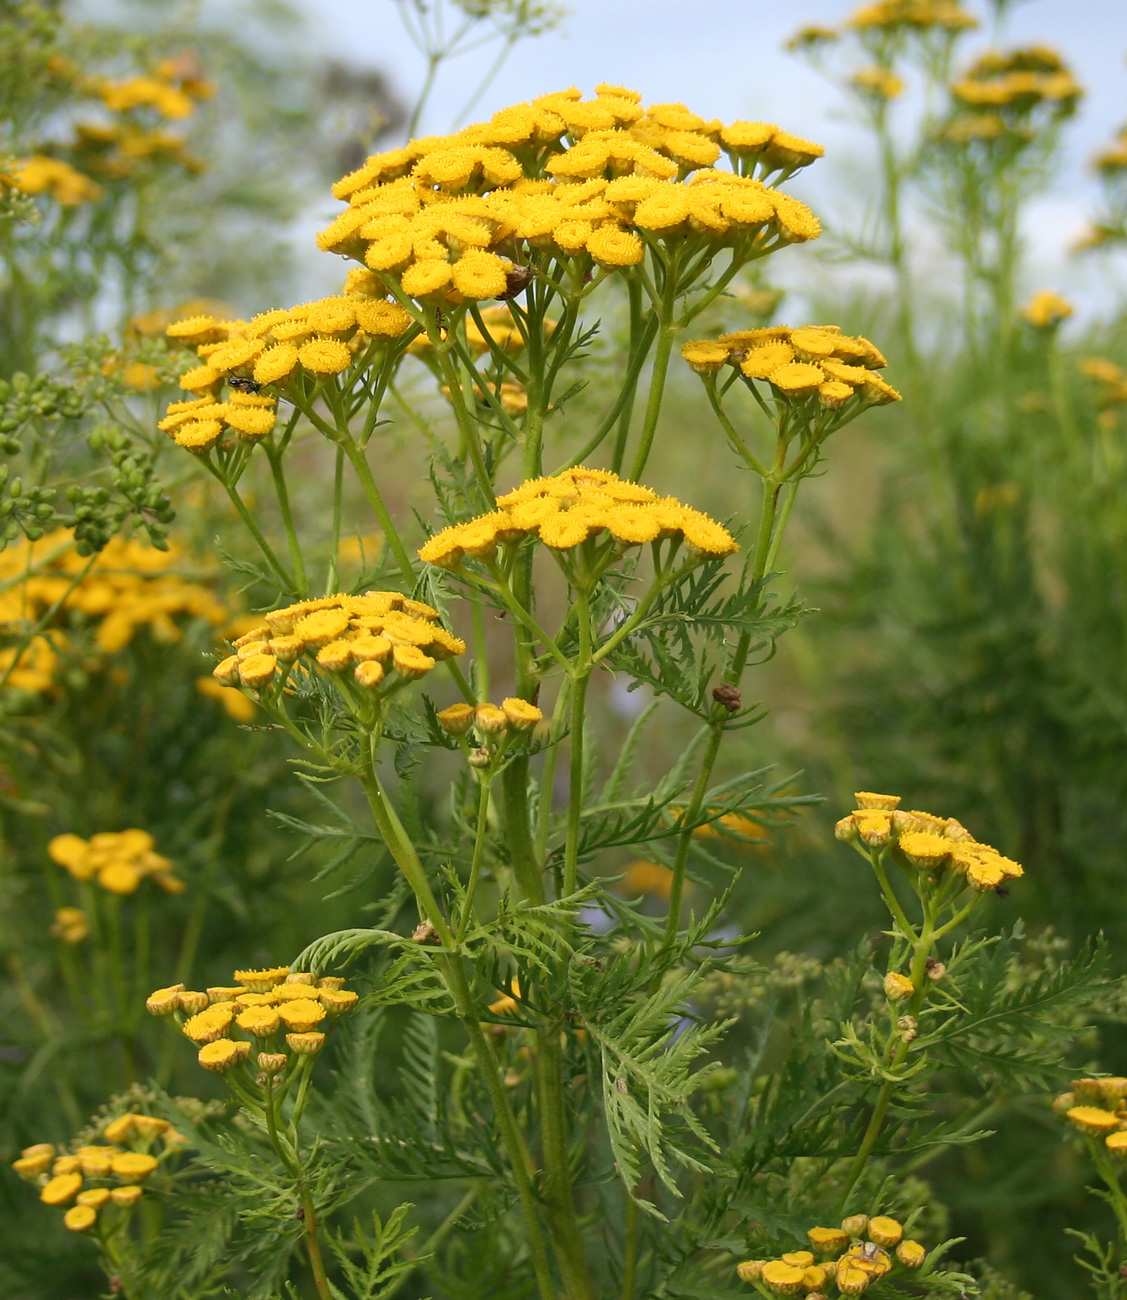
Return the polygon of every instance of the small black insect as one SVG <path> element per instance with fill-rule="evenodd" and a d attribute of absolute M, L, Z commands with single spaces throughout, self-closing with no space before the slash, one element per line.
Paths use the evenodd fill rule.
<path fill-rule="evenodd" d="M 228 386 L 239 392 L 249 394 L 256 394 L 260 392 L 262 385 L 250 378 L 236 376 L 232 376 L 227 379 Z"/>
<path fill-rule="evenodd" d="M 1003 886 L 996 886 L 994 891 L 997 896 L 1004 899 L 1009 897 L 1011 891 L 1009 887 Z"/>
<path fill-rule="evenodd" d="M 528 287 L 535 275 L 535 268 L 522 264 L 514 264 L 507 273 L 505 291 L 497 297 L 502 301 L 508 301 L 518 296 Z"/>

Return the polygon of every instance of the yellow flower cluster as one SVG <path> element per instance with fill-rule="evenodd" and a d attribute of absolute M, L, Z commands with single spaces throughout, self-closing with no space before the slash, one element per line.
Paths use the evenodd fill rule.
<path fill-rule="evenodd" d="M 465 643 L 438 624 L 438 610 L 394 592 L 373 591 L 357 596 L 342 594 L 306 600 L 266 614 L 264 622 L 232 643 L 235 652 L 214 668 L 213 677 L 222 685 L 261 691 L 284 677 L 304 655 L 312 661 L 308 666 L 338 676 L 351 669 L 354 682 L 369 691 L 378 688 L 393 671 L 401 683 L 418 679 L 433 669 L 437 661 L 465 653 Z"/>
<path fill-rule="evenodd" d="M 65 943 L 74 945 L 82 942 L 89 935 L 90 929 L 88 918 L 81 908 L 70 906 L 57 908 L 54 921 L 50 932 Z"/>
<path fill-rule="evenodd" d="M 1096 403 L 1099 408 L 1098 420 L 1102 428 L 1111 429 L 1118 423 L 1118 408 L 1127 405 L 1127 373 L 1118 365 L 1106 358 L 1092 357 L 1083 360 L 1078 367 L 1085 377 L 1095 381 L 1097 385 Z"/>
<path fill-rule="evenodd" d="M 218 626 L 228 613 L 208 588 L 166 572 L 184 561 L 183 551 L 176 547 L 163 552 L 134 540 L 111 539 L 81 581 L 71 586 L 89 562 L 75 551 L 71 532 L 58 530 L 37 541 L 17 543 L 0 553 L 0 631 L 18 632 L 61 602 L 59 619 L 75 612 L 96 623 L 94 642 L 101 654 L 112 655 L 127 647 L 139 629 L 146 626 L 159 642 L 174 642 L 183 636 L 176 617 L 201 618 Z M 61 634 L 54 632 L 34 639 L 8 677 L 9 687 L 42 693 L 53 687 L 63 641 Z M 12 666 L 16 649 L 0 650 L 0 675 Z"/>
<path fill-rule="evenodd" d="M 957 143 L 996 139 L 1006 136 L 1016 136 L 1022 140 L 1031 140 L 1037 130 L 1032 117 L 1039 109 L 1049 120 L 1070 115 L 1084 92 L 1056 53 L 1039 46 L 1006 54 L 987 53 L 974 62 L 963 77 L 952 84 L 951 92 L 957 112 L 942 130 L 943 137 Z"/>
<path fill-rule="evenodd" d="M 1113 144 L 1099 153 L 1094 160 L 1095 167 L 1106 176 L 1116 175 L 1127 171 L 1127 125 L 1119 131 Z"/>
<path fill-rule="evenodd" d="M 194 56 L 189 51 L 175 57 L 162 60 L 151 74 L 139 75 L 120 80 L 108 80 L 96 83 L 101 99 L 109 110 L 116 113 L 126 113 L 149 108 L 168 120 L 182 120 L 195 112 L 196 101 L 209 98 L 215 93 L 215 87 L 204 79 Z"/>
<path fill-rule="evenodd" d="M 106 1124 L 103 1134 L 105 1143 L 79 1146 L 73 1151 L 57 1154 L 54 1144 L 40 1143 L 26 1148 L 11 1166 L 20 1177 L 40 1188 L 40 1199 L 47 1205 L 67 1208 L 63 1224 L 73 1232 L 88 1231 L 103 1213 L 128 1212 L 143 1195 L 142 1185 L 167 1157 L 186 1144 L 186 1139 L 166 1120 L 143 1114 L 125 1113 Z M 161 1144 L 161 1155 L 152 1155 L 150 1149 L 158 1139 Z"/>
<path fill-rule="evenodd" d="M 274 1076 L 290 1067 L 296 1057 L 318 1054 L 335 1020 L 356 1007 L 359 995 L 343 987 L 344 979 L 337 977 L 316 978 L 311 972 L 295 972 L 285 966 L 260 970 L 234 971 L 235 985 L 208 988 L 206 992 L 188 991 L 182 983 L 156 990 L 146 1000 L 147 1011 L 156 1016 L 173 1018 L 186 1036 L 199 1046 L 198 1061 L 205 1069 L 222 1073 L 252 1059 L 253 1048 L 259 1049 L 254 1062 L 262 1076 Z M 246 1038 L 231 1037 L 233 1029 L 242 1030 Z"/>
<path fill-rule="evenodd" d="M 632 546 L 672 538 L 683 541 L 695 553 L 712 557 L 730 554 L 739 548 L 727 530 L 702 512 L 688 508 L 672 497 L 661 497 L 651 489 L 619 478 L 609 471 L 579 467 L 553 476 L 528 481 L 497 499 L 497 510 L 438 532 L 419 551 L 420 559 L 443 568 L 457 568 L 465 557 L 489 559 L 498 545 L 511 545 L 533 536 L 554 550 L 570 550 L 605 530 L 619 545 Z"/>
<path fill-rule="evenodd" d="M 520 291 L 528 250 L 543 250 L 561 259 L 615 270 L 641 262 L 647 238 L 678 239 L 695 235 L 706 243 L 749 251 L 815 238 L 821 232 L 816 218 L 804 204 L 763 184 L 764 176 L 786 176 L 821 157 L 822 148 L 764 123 L 707 121 L 678 103 L 643 107 L 638 92 L 601 84 L 590 101 L 575 88 L 502 109 L 490 119 L 450 135 L 412 140 L 406 147 L 375 155 L 333 187 L 333 194 L 350 204 L 318 237 L 319 247 L 362 262 L 409 298 L 455 301 L 501 298 Z M 716 169 L 722 150 L 732 162 L 733 170 Z"/>
<path fill-rule="evenodd" d="M 849 78 L 853 86 L 864 93 L 886 101 L 899 97 L 904 91 L 904 81 L 890 70 L 879 66 L 860 69 Z"/>
<path fill-rule="evenodd" d="M 857 30 L 876 29 L 913 29 L 917 30 L 938 29 L 951 33 L 976 27 L 977 19 L 962 8 L 956 0 L 878 0 L 877 4 L 867 4 L 856 10 L 847 21 L 846 26 Z"/>
<path fill-rule="evenodd" d="M 860 1295 L 899 1265 L 905 1270 L 916 1271 L 926 1259 L 926 1248 L 916 1241 L 904 1238 L 904 1228 L 898 1220 L 882 1215 L 871 1217 L 862 1214 L 845 1217 L 840 1228 L 814 1227 L 807 1234 L 811 1248 L 785 1253 L 779 1259 L 746 1261 L 737 1266 L 737 1275 L 744 1281 L 761 1284 L 776 1295 L 821 1295 L 832 1282 L 840 1295 Z"/>
<path fill-rule="evenodd" d="M 65 207 L 73 207 L 98 200 L 104 192 L 99 184 L 64 160 L 43 154 L 35 154 L 18 162 L 10 174 L 0 175 L 0 182 L 28 195 L 45 195 Z"/>
<path fill-rule="evenodd" d="M 154 838 L 146 831 L 133 828 L 118 832 L 100 832 L 86 840 L 72 833 L 65 833 L 54 837 L 47 845 L 48 854 L 53 861 L 66 869 L 75 880 L 83 882 L 95 879 L 100 886 L 110 892 L 125 895 L 135 892 L 144 878 L 150 878 L 168 893 L 182 893 L 185 887 L 182 881 L 174 875 L 172 861 L 155 852 Z"/>
<path fill-rule="evenodd" d="M 991 846 L 977 841 L 966 828 L 954 818 L 942 818 L 926 812 L 899 810 L 900 797 L 869 792 L 855 793 L 857 810 L 835 824 L 835 836 L 843 842 L 858 842 L 871 849 L 890 849 L 898 861 L 932 878 L 945 870 L 953 875 L 965 877 L 968 885 L 978 892 L 995 889 L 1025 874 L 1021 865 L 1003 855 Z"/>
<path fill-rule="evenodd" d="M 182 447 L 201 455 L 227 435 L 252 443 L 270 434 L 276 421 L 276 397 L 258 392 L 265 386 L 285 392 L 287 384 L 305 377 L 315 382 L 343 372 L 375 343 L 404 335 L 413 325 L 405 309 L 387 301 L 373 274 L 359 271 L 350 275 L 343 294 L 285 309 L 268 310 L 249 321 L 220 319 L 204 313 L 173 322 L 165 331 L 169 338 L 195 351 L 201 363 L 182 375 L 179 387 L 197 396 L 170 405 L 158 427 Z M 218 399 L 218 390 L 225 382 L 229 390 L 224 401 Z"/>
<path fill-rule="evenodd" d="M 1074 310 L 1072 304 L 1059 295 L 1051 291 L 1042 291 L 1035 294 L 1022 310 L 1022 316 L 1031 325 L 1038 329 L 1052 329 L 1072 315 Z"/>
<path fill-rule="evenodd" d="M 1097 1079 L 1087 1078 L 1072 1081 L 1071 1091 L 1057 1098 L 1053 1105 L 1054 1110 L 1065 1115 L 1075 1128 L 1090 1138 L 1103 1140 L 1108 1152 L 1122 1159 L 1127 1159 L 1127 1077 L 1108 1077 Z"/>
<path fill-rule="evenodd" d="M 127 122 L 116 122 L 109 124 L 84 123 L 76 125 L 74 139 L 70 149 L 86 171 L 110 181 L 125 180 L 134 176 L 146 163 L 175 162 L 192 173 L 204 171 L 204 163 L 186 150 L 186 143 L 183 138 L 163 129 L 144 129 Z"/>
<path fill-rule="evenodd" d="M 746 379 L 769 383 L 774 395 L 790 402 L 804 402 L 834 410 L 879 405 L 901 400 L 900 394 L 875 371 L 888 364 L 885 358 L 867 338 L 843 335 L 837 325 L 800 327 L 775 326 L 724 335 L 714 340 L 699 340 L 682 345 L 682 356 L 702 378 L 716 374 L 724 365 L 737 366 Z"/>
<path fill-rule="evenodd" d="M 129 120 L 107 124 L 78 124 L 69 150 L 83 166 L 81 171 L 63 158 L 40 152 L 18 162 L 11 175 L 0 175 L 0 182 L 29 195 L 45 195 L 66 208 L 100 200 L 105 190 L 86 172 L 93 172 L 109 180 L 128 178 L 146 160 L 170 159 L 195 172 L 202 169 L 200 162 L 185 152 L 183 140 L 164 130 L 147 128 Z M 63 76 L 81 93 L 96 95 L 111 112 L 125 114 L 148 109 L 169 120 L 184 119 L 194 111 L 196 101 L 212 96 L 214 88 L 202 78 L 193 55 L 187 53 L 161 62 L 153 73 L 116 81 L 85 77 L 71 64 Z"/>

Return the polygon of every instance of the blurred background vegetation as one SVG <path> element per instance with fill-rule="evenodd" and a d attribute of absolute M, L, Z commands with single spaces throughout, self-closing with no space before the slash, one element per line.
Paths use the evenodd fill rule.
<path fill-rule="evenodd" d="M 110 1094 L 149 1078 L 176 1087 L 175 1059 L 141 1021 L 139 993 L 174 979 L 223 983 L 233 966 L 286 960 L 315 935 L 349 924 L 386 882 L 377 857 L 361 893 L 337 888 L 344 857 L 322 844 L 306 854 L 283 818 L 329 815 L 291 776 L 285 753 L 250 725 L 243 698 L 211 683 L 211 649 L 265 596 L 227 560 L 213 486 L 165 450 L 154 423 L 178 371 L 162 327 L 198 300 L 240 316 L 338 287 L 311 283 L 304 252 L 332 181 L 380 143 L 400 141 L 430 88 L 315 56 L 301 5 L 264 0 L 210 7 L 167 0 L 98 5 L 0 3 L 0 436 L 4 441 L 0 647 L 0 1164 L 29 1142 L 69 1137 Z M 903 793 L 906 804 L 952 814 L 1027 866 L 1021 889 L 992 903 L 991 926 L 1023 925 L 1050 960 L 1103 932 L 1119 973 L 1127 970 L 1127 510 L 1127 315 L 1073 311 L 1068 285 L 1030 282 L 1023 215 L 1054 179 L 1084 100 L 1060 50 L 980 58 L 985 48 L 1008 52 L 1005 2 L 993 0 L 977 29 L 807 29 L 792 45 L 839 86 L 871 161 L 865 221 L 848 228 L 825 191 L 817 204 L 828 230 L 799 295 L 749 277 L 715 307 L 700 333 L 785 320 L 831 321 L 880 340 L 905 403 L 838 436 L 828 473 L 803 502 L 776 588 L 798 588 L 809 612 L 756 679 L 769 716 L 730 762 L 774 766 L 793 792 L 825 798 L 760 844 L 718 843 L 712 886 L 742 865 L 731 914 L 794 984 L 881 927 L 881 904 L 831 838 L 857 787 Z M 1080 1284 L 1066 1230 L 1098 1223 L 1083 1160 L 1062 1142 L 1042 1098 L 994 1097 L 986 1120 L 997 1137 L 920 1165 L 966 1248 L 1040 1297 L 1074 1296 Z M 0 1282 L 11 1297 L 91 1296 L 100 1286 L 90 1253 L 5 1174 L 0 1176 Z M 720 517 L 741 510 L 691 372 L 677 375 L 650 480 Z M 462 48 L 482 72 L 560 18 L 553 9 L 514 3 L 452 4 L 444 40 L 427 24 L 435 11 L 402 0 L 429 70 Z M 45 851 L 53 835 L 144 829 L 174 870 L 138 876 L 131 890 L 71 878 Z M 425 498 L 419 419 L 442 420 L 442 401 L 409 392 L 381 445 L 380 473 L 394 509 Z M 1127 242 L 1127 145 L 1108 121 L 1087 247 L 1075 255 L 1114 268 Z M 1113 1019 L 1079 1038 L 1075 1064 L 1127 1074 L 1127 1038 Z M 379 541 L 357 505 L 340 557 L 323 554 L 354 582 L 378 559 Z M 623 730 L 643 702 L 607 680 L 592 703 Z M 299 511 L 315 520 L 331 460 L 310 448 Z M 582 396 L 562 437 L 583 445 Z M 1008 98 L 989 88 L 1019 73 L 1028 89 Z M 817 140 L 817 120 L 783 123 Z M 594 343 L 593 384 L 607 360 Z M 88 547 L 64 546 L 68 528 Z"/>

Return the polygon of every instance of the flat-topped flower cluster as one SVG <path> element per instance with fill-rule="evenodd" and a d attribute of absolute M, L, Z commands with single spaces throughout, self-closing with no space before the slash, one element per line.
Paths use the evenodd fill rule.
<path fill-rule="evenodd" d="M 889 364 L 880 350 L 865 337 L 844 335 L 836 325 L 814 325 L 795 328 L 782 325 L 725 334 L 714 340 L 699 340 L 683 344 L 682 355 L 697 373 L 706 377 L 717 373 L 724 365 L 736 366 L 746 379 L 768 383 L 777 396 L 794 401 L 808 398 L 834 411 L 849 403 L 859 408 L 901 400 L 900 395 L 877 371 Z"/>
<path fill-rule="evenodd" d="M 293 1063 L 282 1047 L 281 1039 L 294 1057 L 313 1055 L 320 1051 L 327 1035 L 317 1027 L 351 1010 L 358 1004 L 358 994 L 343 988 L 344 980 L 338 977 L 316 978 L 312 973 L 291 971 L 288 966 L 233 972 L 237 985 L 212 987 L 203 992 L 186 990 L 182 983 L 156 990 L 146 1001 L 146 1009 L 153 1015 L 171 1017 L 199 1048 L 198 1063 L 209 1071 L 224 1072 L 250 1060 L 253 1045 L 262 1049 L 255 1060 L 258 1070 L 269 1076 L 280 1074 Z M 231 1037 L 232 1029 L 239 1029 L 251 1037 L 243 1039 Z"/>
<path fill-rule="evenodd" d="M 855 796 L 859 808 L 835 824 L 835 837 L 846 842 L 859 842 L 871 849 L 889 849 L 896 861 L 933 878 L 943 873 L 965 877 L 967 883 L 978 892 L 995 889 L 1025 874 L 1022 866 L 989 845 L 976 840 L 970 831 L 954 818 L 943 818 L 927 812 L 900 810 L 900 797 L 859 791 Z"/>
<path fill-rule="evenodd" d="M 627 547 L 673 539 L 702 555 L 720 557 L 739 549 L 729 531 L 705 514 L 684 505 L 674 497 L 662 497 L 648 487 L 624 480 L 611 471 L 579 467 L 551 476 L 528 481 L 497 499 L 497 510 L 439 531 L 419 551 L 420 559 L 443 568 L 457 568 L 465 557 L 488 561 L 500 546 L 514 545 L 532 536 L 557 552 L 574 548 L 605 531 L 618 543 Z"/>
<path fill-rule="evenodd" d="M 822 148 L 765 123 L 707 121 L 679 103 L 643 106 L 638 92 L 603 84 L 588 101 L 574 88 L 500 110 L 489 120 L 450 135 L 423 138 L 372 157 L 333 187 L 334 195 L 350 204 L 317 238 L 320 247 L 364 263 L 407 297 L 481 300 L 505 296 L 529 248 L 609 269 L 633 266 L 644 258 L 646 238 L 676 239 L 693 235 L 718 246 L 787 244 L 816 238 L 821 227 L 805 204 L 766 185 L 765 178 L 783 179 L 822 156 Z M 723 152 L 733 169 L 716 168 Z"/>
<path fill-rule="evenodd" d="M 231 643 L 235 653 L 223 660 L 212 673 L 223 686 L 239 685 L 259 692 L 306 656 L 308 667 L 338 676 L 350 669 L 357 684 L 368 689 L 378 688 L 393 671 L 402 682 L 419 679 L 440 661 L 465 653 L 466 643 L 439 625 L 439 610 L 395 592 L 371 591 L 361 595 L 340 594 L 304 600 L 268 613 L 264 622 Z"/>
<path fill-rule="evenodd" d="M 40 1199 L 47 1205 L 66 1209 L 63 1222 L 70 1231 L 87 1232 L 104 1215 L 109 1217 L 112 1230 L 142 1197 L 142 1185 L 158 1168 L 163 1161 L 186 1145 L 186 1139 L 165 1119 L 129 1111 L 105 1124 L 102 1143 L 81 1145 L 72 1150 L 59 1152 L 53 1143 L 37 1143 L 25 1149 L 11 1167 L 20 1177 L 40 1188 Z M 159 1140 L 158 1155 L 151 1150 Z"/>
<path fill-rule="evenodd" d="M 869 1216 L 861 1214 L 846 1217 L 839 1228 L 815 1227 L 806 1232 L 811 1249 L 803 1249 L 785 1253 L 777 1259 L 745 1261 L 737 1267 L 739 1278 L 776 1295 L 805 1294 L 816 1300 L 832 1283 L 840 1295 L 860 1295 L 898 1267 L 914 1273 L 924 1262 L 928 1253 L 923 1245 L 904 1236 L 904 1227 L 898 1220 L 886 1215 Z"/>

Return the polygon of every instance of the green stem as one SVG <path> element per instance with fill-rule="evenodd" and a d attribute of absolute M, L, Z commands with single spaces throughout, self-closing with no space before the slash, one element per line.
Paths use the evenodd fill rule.
<path fill-rule="evenodd" d="M 659 325 L 650 386 L 639 446 L 631 469 L 630 478 L 637 481 L 643 472 L 650 454 L 661 410 L 669 363 L 676 335 L 676 327 L 673 321 L 673 313 L 676 290 L 676 274 L 668 269 L 659 312 Z"/>
<path fill-rule="evenodd" d="M 476 831 L 470 872 L 462 914 L 456 934 L 456 942 L 460 947 L 468 930 L 473 914 L 474 900 L 479 878 L 488 823 L 488 819 L 491 779 L 487 776 L 481 776 L 480 781 Z"/>
<path fill-rule="evenodd" d="M 239 494 L 236 487 L 231 484 L 224 473 L 212 463 L 209 457 L 204 457 L 203 463 L 223 487 L 244 525 L 254 539 L 267 563 L 279 579 L 288 594 L 296 590 L 293 579 L 287 572 L 270 545 Z"/>
<path fill-rule="evenodd" d="M 266 453 L 269 464 L 285 532 L 295 581 L 295 589 L 298 595 L 304 598 L 308 593 L 308 586 L 300 542 L 297 535 L 281 454 L 266 447 Z"/>
<path fill-rule="evenodd" d="M 452 949 L 456 946 L 454 936 L 432 891 L 421 863 L 380 783 L 373 759 L 359 775 L 377 826 L 396 862 L 414 892 L 421 919 L 429 920 L 444 947 Z"/>
<path fill-rule="evenodd" d="M 341 445 L 352 464 L 362 488 L 377 518 L 395 558 L 404 582 L 410 590 L 414 584 L 414 571 L 410 557 L 396 529 L 373 476 L 364 451 L 350 439 Z"/>
<path fill-rule="evenodd" d="M 863 1173 L 882 1128 L 899 1081 L 894 1077 L 886 1077 L 882 1084 L 860 1146 L 848 1172 L 840 1203 L 841 1213 L 845 1213 L 850 1196 Z M 917 1019 L 928 992 L 927 961 L 933 949 L 935 939 L 932 912 L 924 900 L 924 916 L 920 932 L 913 945 L 913 959 L 909 977 L 915 990 L 909 1003 L 907 1014 Z M 910 1043 L 901 1037 L 892 1056 L 890 1071 L 895 1071 L 904 1061 L 910 1050 Z M 910 926 L 907 933 L 915 934 Z"/>
<path fill-rule="evenodd" d="M 636 1285 L 637 1259 L 639 1238 L 638 1227 L 639 1214 L 637 1204 L 632 1195 L 626 1190 L 625 1219 L 625 1235 L 623 1269 L 621 1292 L 621 1300 L 634 1300 Z"/>

